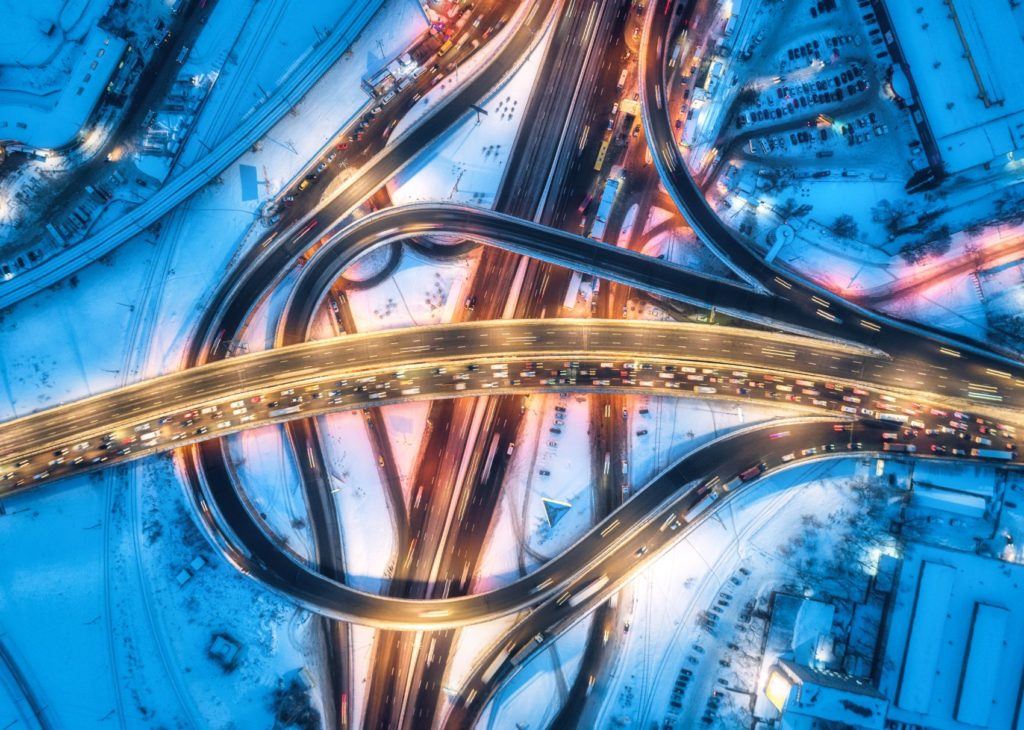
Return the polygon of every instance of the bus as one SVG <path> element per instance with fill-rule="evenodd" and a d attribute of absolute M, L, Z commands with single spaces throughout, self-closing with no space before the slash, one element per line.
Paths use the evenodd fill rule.
<path fill-rule="evenodd" d="M 971 457 L 976 457 L 1008 461 L 1012 460 L 1013 456 L 1011 452 L 994 449 L 979 449 L 975 448 L 970 451 Z"/>

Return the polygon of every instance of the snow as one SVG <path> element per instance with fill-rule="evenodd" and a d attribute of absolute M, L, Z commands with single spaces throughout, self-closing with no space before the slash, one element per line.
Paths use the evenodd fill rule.
<path fill-rule="evenodd" d="M 1024 41 L 1010 5 L 979 0 L 928 0 L 913 5 L 899 2 L 887 2 L 886 7 L 916 87 L 926 120 L 936 138 L 942 158 L 952 174 L 1024 148 L 1024 86 L 1016 69 L 1020 58 L 1024 57 Z"/>
<path fill-rule="evenodd" d="M 456 125 L 387 184 L 395 205 L 424 201 L 447 201 L 490 208 L 494 202 L 547 45 L 553 30 L 553 24 L 517 70 L 480 105 L 486 114 L 471 116 Z M 425 95 L 413 112 L 400 122 L 392 137 L 397 137 L 401 130 L 419 118 L 451 88 L 458 84 L 458 77 L 473 72 L 467 68 L 458 68 L 454 73 Z M 483 54 L 474 54 L 474 60 Z"/>
<path fill-rule="evenodd" d="M 394 518 L 390 513 L 385 491 L 378 469 L 364 416 L 360 411 L 329 414 L 319 419 L 327 464 L 341 528 L 348 584 L 358 589 L 373 593 L 383 593 L 393 569 L 395 545 Z"/>
<path fill-rule="evenodd" d="M 758 691 L 762 644 L 756 624 L 735 623 L 742 609 L 785 582 L 810 584 L 816 592 L 862 596 L 866 577 L 853 565 L 837 572 L 830 566 L 830 552 L 865 550 L 880 537 L 871 531 L 881 525 L 853 517 L 868 505 L 860 500 L 866 493 L 850 486 L 863 479 L 866 470 L 857 459 L 823 461 L 785 470 L 760 482 L 728 503 L 636 576 L 624 593 L 623 623 L 613 640 L 621 643 L 595 726 L 631 725 L 644 728 L 671 718 L 677 727 L 697 727 L 712 689 L 728 690 L 717 720 L 719 728 L 750 725 L 749 694 Z M 732 596 L 722 613 L 717 637 L 701 629 L 699 618 L 724 592 Z M 674 711 L 668 704 L 675 681 L 684 667 L 694 673 L 682 698 L 682 709 Z M 719 658 L 731 661 L 727 669 L 717 665 Z M 738 645 L 736 649 L 726 648 L 727 641 Z M 775 658 L 763 657 L 769 666 Z M 697 644 L 703 651 L 688 648 Z"/>
<path fill-rule="evenodd" d="M 589 397 L 550 395 L 530 395 L 507 472 L 497 512 L 490 528 L 474 584 L 476 593 L 504 586 L 567 548 L 591 527 L 594 521 L 591 466 L 592 452 L 589 430 L 590 406 Z M 701 399 L 639 396 L 627 398 L 630 438 L 627 468 L 632 489 L 639 489 L 664 468 L 698 446 L 737 427 L 772 418 L 780 409 Z M 553 527 L 548 525 L 543 498 L 568 503 L 572 506 Z M 566 408 L 563 418 L 556 421 L 556 406 Z M 561 429 L 561 434 L 550 433 L 552 426 Z M 620 464 L 610 464 L 610 468 L 620 469 Z M 549 476 L 540 474 L 541 469 L 550 472 Z"/>
<path fill-rule="evenodd" d="M 701 399 L 651 396 L 630 397 L 629 424 L 629 446 L 633 488 L 639 488 L 658 473 L 693 449 L 738 427 L 770 419 L 779 415 L 781 409 L 753 404 Z M 647 434 L 639 435 L 641 430 L 646 430 Z"/>
<path fill-rule="evenodd" d="M 510 679 L 505 682 L 485 709 L 475 727 L 479 728 L 546 727 L 553 720 L 566 697 L 582 660 L 591 621 L 589 616 L 574 625 L 546 648 L 534 654 Z"/>
<path fill-rule="evenodd" d="M 512 615 L 481 623 L 460 628 L 453 641 L 447 671 L 445 677 L 445 690 L 442 696 L 443 707 L 438 716 L 443 716 L 451 704 L 453 698 L 470 675 L 475 666 L 486 654 L 518 621 L 518 616 Z"/>
<path fill-rule="evenodd" d="M 896 701 L 899 706 L 911 712 L 926 713 L 932 704 L 933 678 L 936 673 L 940 644 L 935 638 L 941 637 L 945 626 L 956 571 L 950 567 L 939 563 L 923 562 L 921 567 L 904 662 L 900 677 L 899 691 Z"/>
<path fill-rule="evenodd" d="M 395 271 L 385 280 L 371 289 L 350 290 L 346 295 L 359 332 L 440 323 L 450 321 L 455 308 L 463 305 L 462 291 L 471 278 L 478 256 L 463 257 L 438 261 L 428 258 L 408 247 L 403 247 L 401 262 Z"/>
<path fill-rule="evenodd" d="M 60 53 L 62 45 L 80 40 L 99 19 L 105 10 L 106 3 L 102 0 L 68 3 L 61 0 L 42 0 L 28 4 L 8 1 L 0 6 L 3 13 L 4 23 L 0 32 L 0 66 L 21 65 L 27 67 L 51 63 L 56 55 Z M 45 32 L 51 24 L 55 27 L 52 33 Z"/>
<path fill-rule="evenodd" d="M 283 426 L 274 425 L 245 431 L 227 437 L 229 459 L 236 471 L 239 483 L 253 506 L 271 533 L 282 538 L 286 545 L 302 560 L 311 561 L 314 554 L 305 498 L 291 447 L 285 435 Z"/>
<path fill-rule="evenodd" d="M 0 544 L 7 559 L 0 568 L 5 589 L 0 596 L 3 639 L 30 680 L 34 694 L 41 700 L 51 725 L 73 727 L 116 726 L 119 720 L 131 725 L 263 726 L 268 723 L 269 694 L 277 678 L 306 664 L 311 656 L 308 615 L 245 579 L 211 549 L 190 519 L 169 458 L 136 463 L 124 470 L 71 478 L 50 488 L 4 499 L 6 515 L 0 518 Z M 205 655 L 213 633 L 227 631 L 243 645 L 240 664 L 228 674 Z M 198 555 L 205 561 L 182 586 L 176 578 Z"/>
<path fill-rule="evenodd" d="M 167 232 L 161 245 L 171 250 L 168 274 L 161 282 L 161 326 L 153 337 L 151 372 L 164 371 L 177 365 L 177 358 L 202 303 L 228 267 L 265 229 L 254 221 L 261 201 L 242 201 L 241 179 L 234 165 L 223 173 L 218 183 L 207 186 L 165 220 L 163 227 Z M 351 48 L 314 86 L 293 112 L 280 120 L 254 151 L 249 151 L 235 163 L 255 166 L 259 172 L 264 200 L 280 191 L 337 131 L 367 103 L 368 94 L 350 80 L 376 70 L 381 60 L 379 40 L 388 60 L 406 47 L 424 28 L 422 12 L 416 0 L 391 0 L 377 13 Z M 181 157 L 184 162 L 205 152 L 200 140 L 208 144 L 231 131 L 247 110 L 232 103 L 274 86 L 284 67 L 316 38 L 316 28 L 333 22 L 312 12 L 345 16 L 343 10 L 325 3 L 312 10 L 299 3 L 274 26 L 274 53 L 258 54 L 233 77 L 230 66 L 219 78 L 201 118 Z"/>
<path fill-rule="evenodd" d="M 968 647 L 968 655 L 964 665 L 963 682 L 957 708 L 957 719 L 969 725 L 987 726 L 1002 661 L 1003 647 L 1006 637 L 1009 614 L 1008 610 L 985 604 L 976 604 Z"/>
<path fill-rule="evenodd" d="M 430 403 L 426 401 L 414 401 L 386 406 L 380 409 L 390 441 L 406 502 L 410 501 L 418 456 L 427 427 L 427 419 L 430 409 Z"/>
<path fill-rule="evenodd" d="M 888 696 L 897 698 L 889 713 L 890 720 L 944 730 L 969 727 L 955 719 L 964 663 L 969 652 L 968 642 L 977 607 L 988 605 L 1007 610 L 1008 616 L 1001 657 L 994 667 L 989 727 L 1009 727 L 1015 714 L 1021 673 L 1024 668 L 1024 628 L 1020 598 L 1024 566 L 937 546 L 914 543 L 908 547 L 900 571 L 885 651 L 880 689 Z M 948 609 L 934 612 L 932 599 L 923 594 L 924 584 L 932 572 L 939 572 L 948 584 Z M 918 599 L 918 582 L 923 570 L 922 593 Z"/>
<path fill-rule="evenodd" d="M 126 255 L 113 257 L 81 272 L 73 284 L 47 290 L 11 309 L 0 312 L 0 418 L 7 420 L 41 408 L 111 389 L 120 384 L 126 348 L 134 320 L 133 311 L 141 301 L 154 265 L 154 253 L 144 234 Z"/>
<path fill-rule="evenodd" d="M 107 472 L 101 485 L 77 480 L 5 502 L 9 514 L 0 521 L 0 541 L 22 579 L 59 574 L 42 592 L 35 582 L 20 589 L 17 574 L 4 575 L 3 643 L 12 645 L 61 725 L 75 727 L 115 721 L 117 715 L 173 726 L 178 723 L 250 726 L 269 725 L 270 694 L 278 678 L 306 664 L 318 676 L 317 635 L 309 614 L 259 589 L 214 555 L 189 521 L 176 479 L 161 461 L 147 460 L 129 470 L 146 494 L 143 511 L 155 539 L 136 561 L 131 534 L 142 528 L 128 524 L 111 531 L 109 551 L 103 541 L 106 492 L 117 489 L 120 514 L 127 490 L 125 471 Z M 206 188 L 161 222 L 158 232 L 146 232 L 72 279 L 5 310 L 0 318 L 0 420 L 57 402 L 70 400 L 177 367 L 193 321 L 228 264 L 252 239 L 246 236 L 256 207 L 240 203 L 238 176 L 231 167 L 219 183 Z M 305 161 L 368 97 L 348 80 L 374 64 L 380 39 L 387 50 L 399 52 L 422 26 L 422 12 L 414 0 L 400 0 L 376 16 L 359 41 L 297 109 L 274 128 L 262 149 L 241 158 L 281 184 L 300 170 Z M 289 514 L 299 504 L 296 479 L 283 477 L 291 468 L 277 433 L 240 436 L 243 483 L 261 499 L 275 500 L 275 529 L 290 533 Z M 251 104 L 240 103 L 259 81 L 268 89 L 286 66 L 283 47 L 243 60 L 236 83 L 226 68 L 208 105 L 211 112 L 199 135 L 227 133 Z M 274 27 L 274 37 L 297 54 L 307 49 L 319 27 L 345 11 L 326 5 L 313 10 L 293 4 L 287 21 Z M 381 532 L 359 534 L 349 525 L 350 553 L 368 588 L 379 586 L 386 569 L 378 561 Z M 227 676 L 205 656 L 211 633 L 227 629 L 243 646 L 241 666 Z M 124 568 L 139 563 L 143 581 L 161 580 L 154 591 L 144 591 L 102 566 L 105 550 Z M 355 521 L 360 510 L 380 509 L 383 499 L 351 490 L 338 493 L 359 502 L 342 511 Z M 201 551 L 209 564 L 179 588 L 177 577 L 194 556 L 184 550 Z M 270 338 L 269 310 L 247 336 L 255 349 L 265 347 Z M 115 617 L 102 621 L 104 582 L 116 576 Z M 114 687 L 132 687 L 122 699 L 131 708 L 118 712 Z M 63 539 L 44 538 L 38 530 L 63 530 Z M 181 159 L 201 153 L 197 136 Z M 152 599 L 157 604 L 147 620 L 142 601 Z M 357 480 L 370 471 L 359 462 Z M 91 539 L 93 548 L 75 543 Z M 203 723 L 188 720 L 198 712 Z"/>
<path fill-rule="evenodd" d="M 365 707 L 368 684 L 367 679 L 370 675 L 372 661 L 374 656 L 374 644 L 377 632 L 375 629 L 357 624 L 349 624 L 350 633 L 351 659 L 350 671 L 352 678 L 359 678 L 359 681 L 352 681 L 353 695 L 351 699 L 352 705 L 352 727 L 363 727 L 363 715 Z"/>
<path fill-rule="evenodd" d="M 507 469 L 500 504 L 482 554 L 473 591 L 492 590 L 518 578 L 518 564 L 531 569 L 563 551 L 593 524 L 593 506 L 588 400 L 585 396 L 535 395 L 525 398 L 526 408 L 516 440 L 516 446 Z M 553 527 L 548 525 L 542 498 L 567 502 L 573 506 Z M 556 407 L 566 408 L 564 415 L 556 411 Z M 551 433 L 552 428 L 560 428 L 561 434 Z M 541 475 L 541 470 L 549 471 L 550 475 Z"/>
<path fill-rule="evenodd" d="M 37 77 L 31 87 L 0 88 L 0 135 L 35 148 L 57 148 L 71 142 L 91 113 L 120 61 L 127 45 L 125 39 L 94 25 L 85 37 L 67 49 L 63 64 L 70 61 L 71 67 L 66 76 L 52 79 L 51 84 L 38 89 L 35 84 L 44 80 Z"/>

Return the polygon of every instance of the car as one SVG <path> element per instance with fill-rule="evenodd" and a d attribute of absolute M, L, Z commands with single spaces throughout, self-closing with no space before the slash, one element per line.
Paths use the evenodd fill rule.
<path fill-rule="evenodd" d="M 539 474 L 546 477 L 551 475 L 550 471 L 546 469 L 539 469 Z"/>

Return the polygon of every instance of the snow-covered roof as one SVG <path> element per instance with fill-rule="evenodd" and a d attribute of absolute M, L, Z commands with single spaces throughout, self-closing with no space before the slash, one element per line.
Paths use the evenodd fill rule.
<path fill-rule="evenodd" d="M 792 646 L 796 662 L 807 663 L 813 660 L 817 649 L 822 638 L 828 636 L 831 632 L 835 609 L 832 604 L 814 600 L 806 599 L 801 602 L 793 629 Z"/>
<path fill-rule="evenodd" d="M 988 499 L 994 495 L 997 471 L 995 467 L 984 464 L 935 460 L 921 460 L 915 465 L 913 476 L 915 486 L 921 484 L 972 494 Z"/>
<path fill-rule="evenodd" d="M 899 707 L 918 713 L 927 713 L 930 704 L 939 655 L 940 641 L 945 625 L 956 572 L 952 567 L 934 562 L 923 562 L 920 567 L 919 579 L 915 596 L 909 636 L 899 683 L 899 690 L 896 703 Z"/>
<path fill-rule="evenodd" d="M 0 89 L 0 140 L 12 140 L 37 149 L 58 148 L 70 143 L 88 119 L 121 59 L 127 44 L 125 40 L 95 25 L 82 41 L 72 67 L 59 91 L 47 89 L 37 91 L 26 87 Z"/>
<path fill-rule="evenodd" d="M 1024 58 L 1024 39 L 1009 2 L 989 0 L 887 0 L 886 7 L 918 93 L 918 99 L 948 169 L 954 172 L 991 161 L 997 157 L 1024 148 L 1024 78 L 1019 71 L 1020 58 Z"/>
<path fill-rule="evenodd" d="M 979 496 L 962 492 L 927 486 L 920 484 L 915 484 L 912 495 L 912 503 L 915 507 L 932 510 L 945 511 L 971 518 L 980 519 L 984 517 L 986 506 L 985 499 Z"/>
<path fill-rule="evenodd" d="M 793 686 L 783 711 L 784 720 L 793 714 L 823 719 L 857 728 L 884 728 L 889 701 L 867 681 L 851 677 L 834 671 L 814 669 L 796 662 L 780 659 L 777 666 L 786 676 Z"/>
<path fill-rule="evenodd" d="M 1009 612 L 1001 607 L 980 603 L 975 605 L 967 656 L 964 663 L 963 678 L 957 703 L 956 717 L 958 721 L 984 727 L 988 727 L 993 697 L 1005 644 Z"/>
<path fill-rule="evenodd" d="M 905 723 L 938 730 L 967 730 L 978 727 L 1011 727 L 1016 720 L 1024 663 L 1024 566 L 933 545 L 911 544 L 905 555 L 889 621 L 880 690 L 893 700 L 886 719 L 894 723 Z M 982 716 L 986 711 L 988 722 L 969 725 L 965 718 Z"/>

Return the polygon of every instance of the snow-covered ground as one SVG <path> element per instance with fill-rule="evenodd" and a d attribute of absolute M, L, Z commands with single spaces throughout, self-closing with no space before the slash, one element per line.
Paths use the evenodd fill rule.
<path fill-rule="evenodd" d="M 51 488 L 3 500 L 7 514 L 0 520 L 0 544 L 7 559 L 0 568 L 3 642 L 19 658 L 51 725 L 63 727 L 174 726 L 262 726 L 268 724 L 272 693 L 279 678 L 308 664 L 316 677 L 319 660 L 307 613 L 257 587 L 214 553 L 191 520 L 170 459 L 160 457 L 106 473 L 73 478 Z M 206 654 L 215 634 L 226 634 L 241 646 L 237 667 L 226 672 Z"/>
<path fill-rule="evenodd" d="M 759 657 L 751 642 L 744 641 L 745 626 L 734 617 L 749 602 L 786 583 L 813 583 L 811 576 L 828 570 L 832 554 L 840 544 L 849 550 L 856 539 L 866 550 L 878 525 L 867 519 L 861 491 L 851 486 L 867 478 L 868 467 L 858 460 L 844 459 L 807 465 L 772 476 L 732 501 L 661 556 L 633 580 L 618 637 L 619 646 L 607 684 L 594 690 L 605 698 L 596 725 L 601 727 L 658 725 L 670 719 L 674 728 L 698 726 L 713 689 L 736 696 L 740 704 L 748 707 L 758 687 Z M 701 627 L 700 616 L 723 595 L 729 595 L 723 618 L 715 637 Z M 673 685 L 684 667 L 693 673 L 678 710 L 669 705 Z M 737 717 L 722 717 L 717 727 L 736 727 Z M 808 525 L 828 526 L 809 533 Z M 719 658 L 731 662 L 728 667 L 719 666 Z"/>
<path fill-rule="evenodd" d="M 474 585 L 474 591 L 488 590 L 507 584 L 564 550 L 592 526 L 594 518 L 589 401 L 585 395 L 530 395 L 502 493 Z M 781 413 L 779 408 L 701 399 L 640 396 L 629 399 L 627 414 L 630 437 L 627 469 L 632 487 L 637 490 L 662 469 L 696 447 L 739 426 L 768 419 Z M 554 526 L 549 525 L 543 499 L 570 505 Z"/>
<path fill-rule="evenodd" d="M 553 30 L 552 26 L 515 72 L 479 106 L 487 113 L 472 116 L 455 126 L 387 185 L 396 204 L 426 201 L 446 201 L 490 208 L 493 204 L 543 56 Z M 446 93 L 449 87 L 457 82 L 457 75 L 471 72 L 467 69 L 459 69 L 449 78 L 444 80 L 421 100 L 415 110 L 396 127 L 396 135 L 407 125 L 420 117 Z"/>
<path fill-rule="evenodd" d="M 426 423 L 431 403 L 424 401 L 415 401 L 385 406 L 381 411 L 395 458 L 405 500 L 408 505 L 412 492 L 412 480 L 422 442 L 426 432 Z"/>
<path fill-rule="evenodd" d="M 251 429 L 228 437 L 228 454 L 238 476 L 238 480 L 250 502 L 272 533 L 281 537 L 289 548 L 301 559 L 311 560 L 314 554 L 304 494 L 292 451 L 285 436 L 284 426 L 268 426 L 257 429 Z"/>
<path fill-rule="evenodd" d="M 480 256 L 476 255 L 442 260 L 429 259 L 410 247 L 405 247 L 398 267 L 381 283 L 369 289 L 350 290 L 347 295 L 354 320 L 360 332 L 440 323 L 450 321 L 456 308 L 464 306 L 462 292 L 470 280 Z"/>
<path fill-rule="evenodd" d="M 390 514 L 388 503 L 367 429 L 368 425 L 361 410 L 331 414 L 320 419 L 324 449 L 339 518 L 349 584 L 362 590 L 378 593 L 383 591 L 392 572 L 395 546 L 394 517 Z"/>
<path fill-rule="evenodd" d="M 561 552 L 592 525 L 594 513 L 589 430 L 589 407 L 585 396 L 564 396 L 551 394 L 528 396 L 516 447 L 507 469 L 502 495 L 474 583 L 474 592 L 492 589 L 507 584 L 519 576 L 519 565 L 529 571 Z M 553 527 L 548 525 L 543 498 L 569 504 L 570 508 Z"/>
<path fill-rule="evenodd" d="M 279 679 L 308 664 L 313 681 L 320 682 L 317 637 L 309 614 L 257 588 L 209 550 L 190 518 L 176 475 L 163 458 L 88 478 L 69 480 L 52 488 L 5 501 L 7 515 L 0 520 L 0 540 L 4 544 L 3 643 L 18 657 L 59 726 L 86 727 L 118 723 L 119 716 L 130 724 L 257 727 L 271 725 L 272 693 Z M 160 224 L 64 284 L 45 291 L 0 314 L 0 419 L 6 420 L 43 406 L 70 400 L 177 367 L 192 323 L 228 264 L 246 243 L 255 205 L 242 200 L 237 164 Z M 272 194 L 366 101 L 366 94 L 350 81 L 378 68 L 382 57 L 398 55 L 423 28 L 422 11 L 414 0 L 394 0 L 311 94 L 269 134 L 258 151 L 248 153 L 239 163 L 257 165 Z M 345 12 L 341 6 L 302 8 L 296 2 L 270 29 L 275 39 L 270 52 L 232 59 L 214 88 L 229 101 L 207 107 L 212 115 L 185 155 L 200 153 L 199 138 L 208 143 L 227 131 L 257 99 L 259 84 L 269 90 L 290 61 Z M 239 437 L 243 478 L 256 498 L 273 501 L 281 532 L 292 534 L 289 541 L 307 548 L 288 516 L 299 511 L 297 484 L 276 432 Z M 226 674 L 205 655 L 214 633 L 225 631 L 243 646 L 238 669 Z M 207 562 L 179 588 L 179 575 L 197 555 Z M 267 316 L 261 334 L 249 333 L 253 350 L 267 346 Z M 385 569 L 375 564 L 361 572 L 379 583 Z M 365 554 L 377 558 L 382 539 L 378 530 Z M 342 513 L 355 519 L 368 499 Z M 236 62 L 240 72 L 234 80 L 228 71 Z"/>
<path fill-rule="evenodd" d="M 490 730 L 494 728 L 545 727 L 551 723 L 565 699 L 579 669 L 590 626 L 590 617 L 585 617 L 519 668 L 515 675 L 503 685 L 484 711 L 475 727 Z"/>
<path fill-rule="evenodd" d="M 648 396 L 630 398 L 629 423 L 629 442 L 631 479 L 637 489 L 669 465 L 697 447 L 734 429 L 790 413 L 774 407 L 755 404 L 687 398 Z"/>

